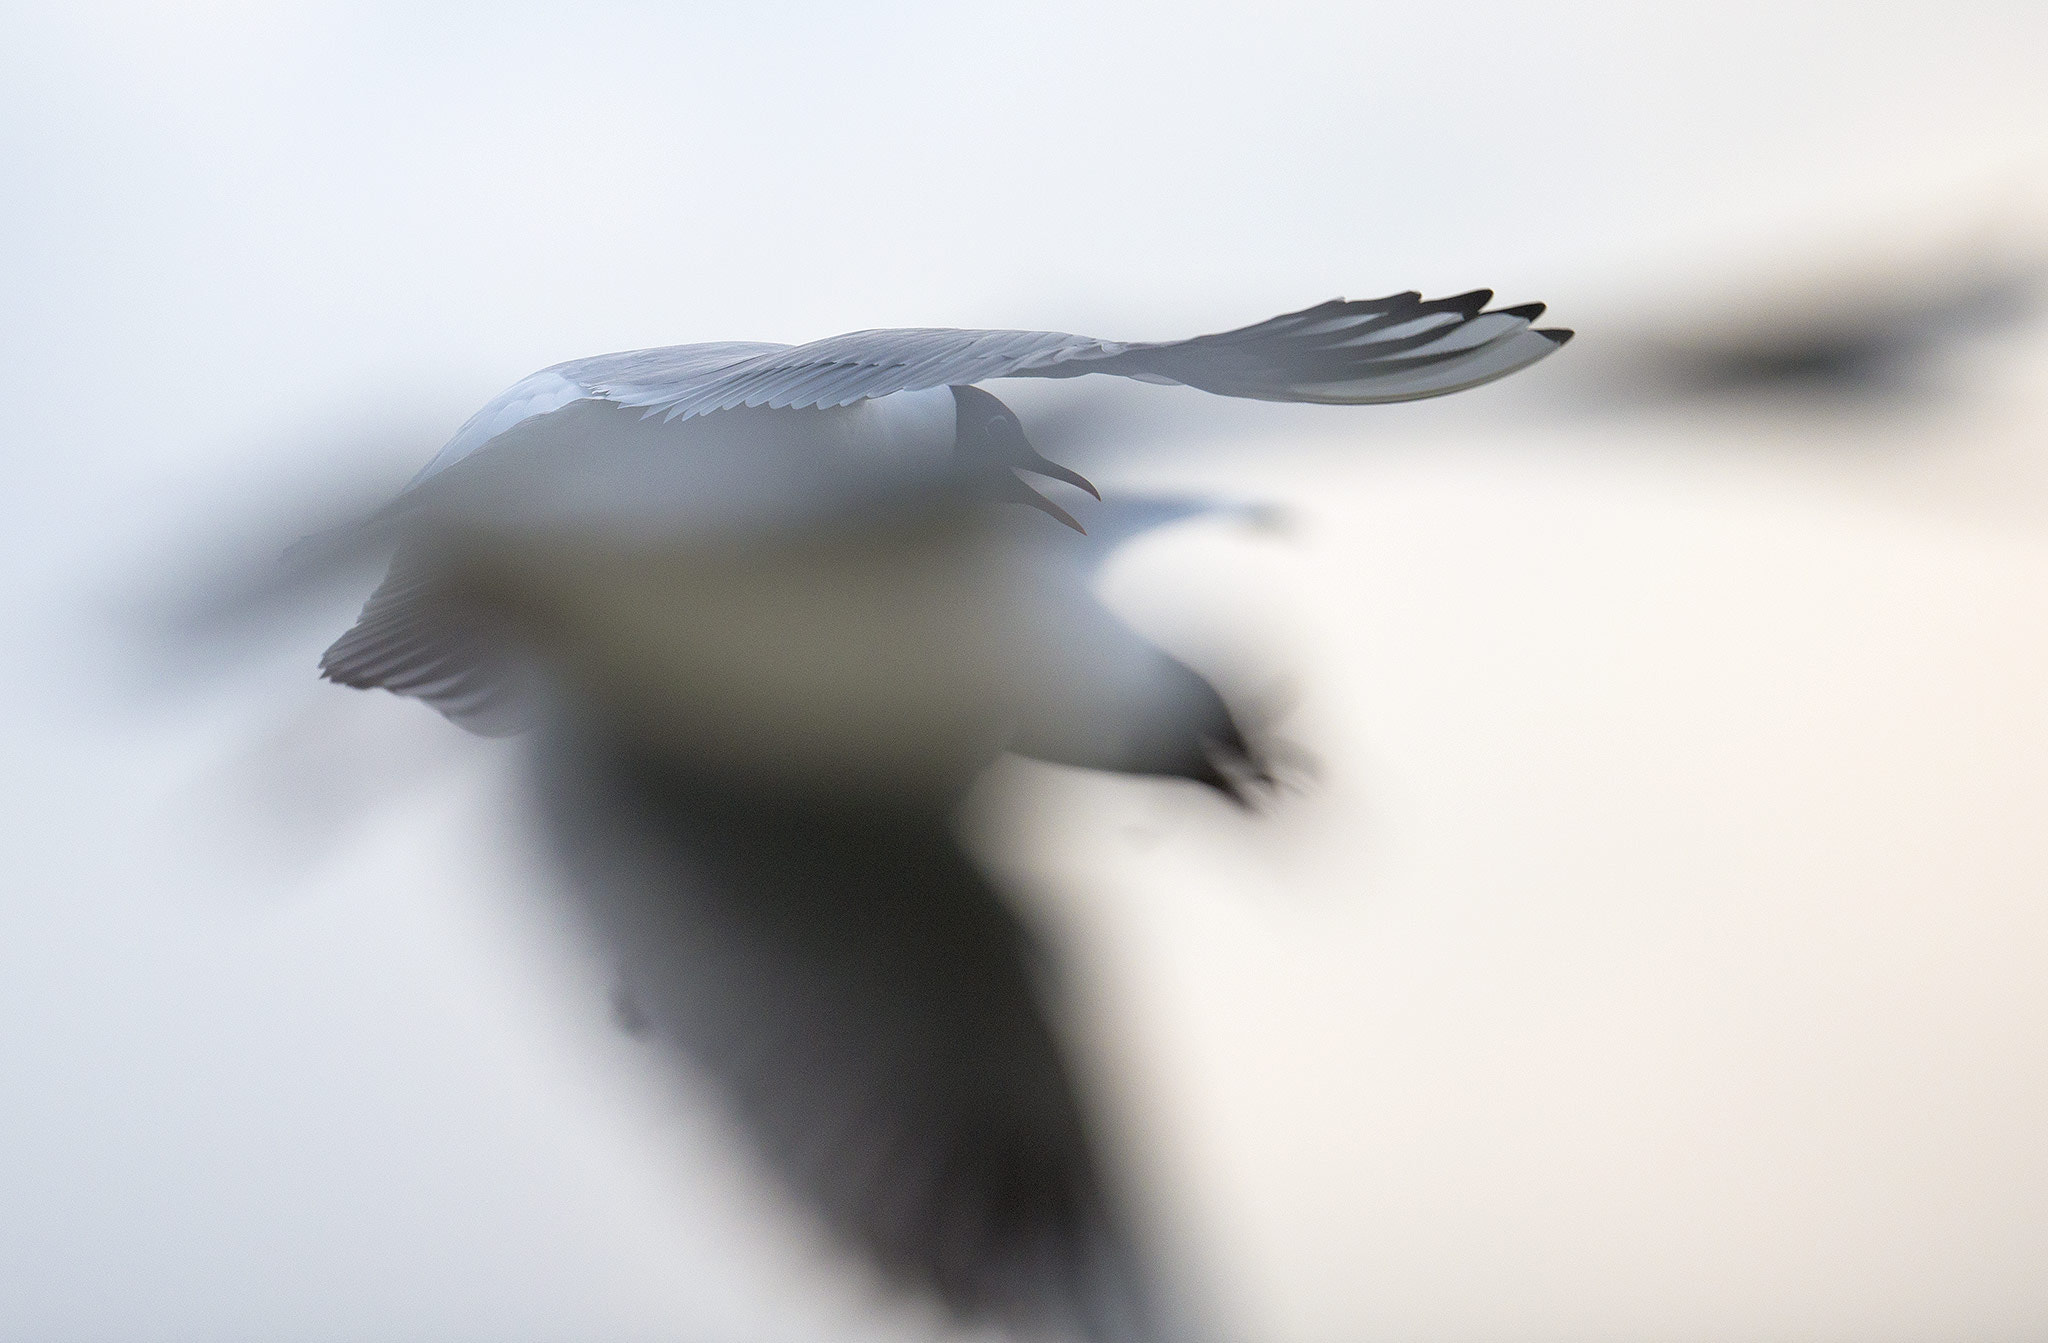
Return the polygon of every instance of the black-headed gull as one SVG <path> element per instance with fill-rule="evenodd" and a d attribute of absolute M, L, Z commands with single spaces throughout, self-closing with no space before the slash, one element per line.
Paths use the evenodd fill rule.
<path fill-rule="evenodd" d="M 1102 373 L 1274 401 L 1364 404 L 1440 396 L 1505 376 L 1555 351 L 1571 333 L 1533 328 L 1541 304 L 1488 311 L 1484 290 L 1446 299 L 1339 300 L 1221 334 L 1143 345 L 1039 331 L 871 330 L 802 345 L 710 344 L 597 356 L 534 373 L 480 410 L 366 532 L 396 545 L 390 574 L 321 665 L 330 680 L 416 697 L 481 732 L 540 727 L 541 792 L 581 902 L 619 968 L 622 1015 L 717 1078 L 771 1161 L 817 1211 L 895 1280 L 924 1286 L 960 1316 L 1107 1339 L 1155 1337 L 1160 1320 L 1039 997 L 1040 952 L 954 836 L 952 820 L 967 787 L 1005 749 L 1090 768 L 1192 779 L 1244 798 L 1267 774 L 1210 682 L 1114 617 L 1090 592 L 1090 571 L 1109 544 L 1198 506 L 1112 498 L 1076 514 L 1025 483 L 1022 472 L 1097 491 L 1034 449 L 1012 409 L 975 383 Z"/>

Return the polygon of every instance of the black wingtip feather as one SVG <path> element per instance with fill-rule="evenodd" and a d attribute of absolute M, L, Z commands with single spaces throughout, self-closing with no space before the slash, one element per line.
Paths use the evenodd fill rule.
<path fill-rule="evenodd" d="M 1483 288 L 1456 295 L 1441 301 L 1444 309 L 1461 312 L 1468 316 L 1474 315 L 1481 311 L 1494 298 L 1494 291 L 1488 288 Z"/>
<path fill-rule="evenodd" d="M 1562 346 L 1568 343 L 1576 333 L 1570 329 L 1540 329 L 1535 333 L 1550 340 L 1557 346 Z"/>

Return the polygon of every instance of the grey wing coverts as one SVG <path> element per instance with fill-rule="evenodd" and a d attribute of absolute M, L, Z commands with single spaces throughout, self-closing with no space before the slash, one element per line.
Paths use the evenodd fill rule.
<path fill-rule="evenodd" d="M 801 346 L 760 350 L 711 368 L 697 347 L 600 357 L 578 366 L 578 372 L 605 386 L 607 398 L 681 417 L 744 406 L 792 407 L 835 406 L 896 392 L 1010 377 L 1072 377 L 1094 372 L 1190 386 L 1221 395 L 1267 400 L 1362 404 L 1445 394 L 1505 375 L 1551 352 L 1569 333 L 1531 331 L 1543 304 L 1483 312 L 1492 292 L 1484 290 L 1428 302 L 1414 291 L 1365 301 L 1336 300 L 1225 333 L 1163 343 L 1124 343 L 1051 332 L 909 329 L 854 332 Z"/>
<path fill-rule="evenodd" d="M 1286 402 L 1369 404 L 1442 396 L 1500 378 L 1543 358 L 1571 338 L 1568 330 L 1534 328 L 1542 303 L 1487 310 L 1492 291 L 1480 290 L 1429 301 L 1414 290 L 1371 300 L 1336 300 L 1230 331 L 1170 342 L 1128 343 L 1054 332 L 920 328 L 862 330 L 796 346 L 732 342 L 649 349 L 577 360 L 531 375 L 481 411 L 421 474 L 430 476 L 524 418 L 583 399 L 603 400 L 674 420 L 744 407 L 799 408 L 843 406 L 894 393 L 1013 377 L 1062 378 L 1098 373 L 1187 386 L 1224 396 Z"/>

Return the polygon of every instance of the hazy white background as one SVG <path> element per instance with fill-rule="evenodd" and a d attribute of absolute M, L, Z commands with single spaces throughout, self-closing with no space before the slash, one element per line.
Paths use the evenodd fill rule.
<path fill-rule="evenodd" d="M 1108 579 L 1118 603 L 1194 657 L 1270 641 L 1236 688 L 1294 705 L 1282 728 L 1322 755 L 1322 785 L 1268 822 L 1241 821 L 1173 790 L 1016 767 L 990 789 L 1043 802 L 998 845 L 1076 948 L 1081 1011 L 1102 1026 L 1097 1072 L 1155 1195 L 1158 1229 L 1230 1332 L 1271 1340 L 2029 1339 L 2048 1322 L 2048 392 L 2039 324 L 1948 362 L 1935 400 L 1829 409 L 1774 403 L 1600 408 L 1598 370 L 1641 333 L 1769 321 L 1813 269 L 1870 282 L 2035 226 L 2048 181 L 2048 12 L 2037 4 L 1712 4 L 626 6 L 0 5 L 0 519 L 0 801 L 0 1339 L 756 1339 L 925 1336 L 935 1323 L 875 1298 L 727 1157 L 716 1113 L 649 1078 L 536 889 L 509 761 L 412 706 L 313 684 L 312 658 L 350 612 L 346 594 L 240 661 L 174 678 L 144 661 L 121 603 L 316 479 L 401 481 L 479 403 L 530 368 L 605 349 L 903 324 L 1046 327 L 1141 339 L 1223 327 L 1336 295 L 1496 286 L 1509 301 L 1545 298 L 1581 340 L 1519 381 L 1434 405 L 1335 414 L 1223 410 L 1197 450 L 1104 471 L 1291 501 L 1299 523 L 1278 539 L 1196 527 L 1136 548 Z M 1195 394 L 1128 388 L 1140 408 L 1207 413 Z"/>

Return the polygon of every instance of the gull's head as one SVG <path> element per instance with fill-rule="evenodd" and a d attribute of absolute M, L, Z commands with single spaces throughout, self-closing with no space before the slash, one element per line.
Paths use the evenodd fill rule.
<path fill-rule="evenodd" d="M 955 455 L 969 469 L 987 472 L 1000 498 L 1034 507 L 1079 532 L 1085 530 L 1070 514 L 1027 484 L 1016 472 L 1027 471 L 1071 484 L 1100 500 L 1100 492 L 1081 474 L 1044 458 L 1029 442 L 1015 413 L 995 396 L 974 386 L 953 386 L 956 414 Z"/>

